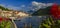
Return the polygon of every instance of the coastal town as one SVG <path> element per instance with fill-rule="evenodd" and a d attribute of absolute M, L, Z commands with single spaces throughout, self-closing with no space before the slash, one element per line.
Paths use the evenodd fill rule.
<path fill-rule="evenodd" d="M 30 15 L 27 13 L 22 12 L 14 10 L 8 11 L 7 11 L 0 9 L 0 16 L 3 17 L 15 19 L 16 18 L 20 18 L 25 17 Z"/>

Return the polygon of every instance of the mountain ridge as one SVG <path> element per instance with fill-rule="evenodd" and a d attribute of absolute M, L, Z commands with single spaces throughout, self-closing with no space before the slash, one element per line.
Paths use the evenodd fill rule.
<path fill-rule="evenodd" d="M 32 16 L 36 16 L 45 15 L 51 15 L 50 12 L 50 10 L 51 6 L 45 8 L 44 9 L 40 9 L 33 13 Z"/>

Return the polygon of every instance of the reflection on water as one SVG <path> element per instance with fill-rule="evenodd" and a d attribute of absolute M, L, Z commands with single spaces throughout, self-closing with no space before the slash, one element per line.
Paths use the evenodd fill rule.
<path fill-rule="evenodd" d="M 18 21 L 15 21 L 16 24 L 18 28 L 32 28 L 30 27 L 35 28 L 39 28 L 39 26 L 43 19 L 44 20 L 48 18 L 48 16 L 33 16 L 31 17 L 26 17 Z"/>

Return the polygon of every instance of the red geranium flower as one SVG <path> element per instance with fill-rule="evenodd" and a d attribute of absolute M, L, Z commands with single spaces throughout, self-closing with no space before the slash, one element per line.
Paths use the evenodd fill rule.
<path fill-rule="evenodd" d="M 50 11 L 53 16 L 57 19 L 59 19 L 60 17 L 60 10 L 58 9 L 58 5 L 55 3 L 56 4 L 52 4 L 54 5 L 52 6 Z"/>
<path fill-rule="evenodd" d="M 3 19 L 2 16 L 1 18 L 0 16 L 0 23 Z"/>
<path fill-rule="evenodd" d="M 10 19 L 4 17 L 0 17 L 0 23 L 2 21 L 6 21 Z"/>

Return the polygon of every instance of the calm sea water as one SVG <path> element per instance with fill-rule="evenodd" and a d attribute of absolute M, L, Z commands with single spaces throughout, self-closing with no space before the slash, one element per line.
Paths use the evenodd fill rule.
<path fill-rule="evenodd" d="M 27 28 L 30 28 L 30 24 L 32 28 L 39 28 L 40 23 L 41 25 L 42 20 L 44 20 L 48 18 L 48 16 L 33 16 L 31 17 L 26 17 L 19 20 L 15 20 L 15 22 L 18 28 L 26 28 L 23 26 L 27 25 Z"/>

